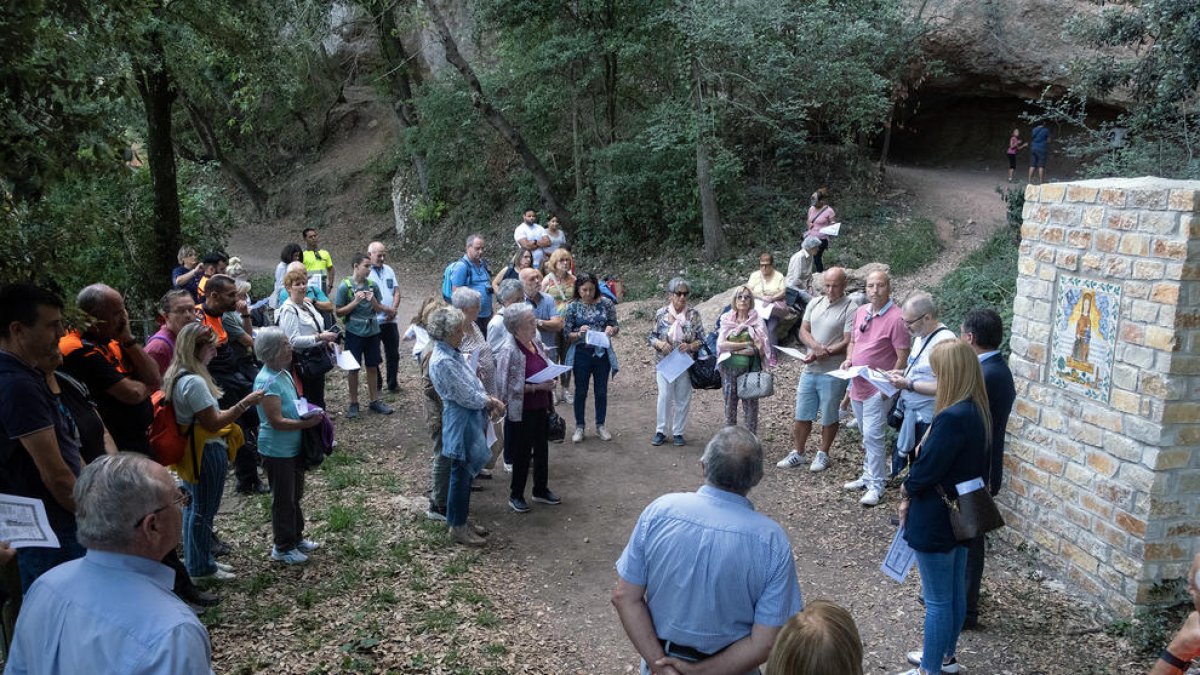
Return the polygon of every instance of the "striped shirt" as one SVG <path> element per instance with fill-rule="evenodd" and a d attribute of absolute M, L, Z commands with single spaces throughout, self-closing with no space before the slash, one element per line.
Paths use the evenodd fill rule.
<path fill-rule="evenodd" d="M 616 566 L 619 576 L 630 584 L 646 587 L 646 598 L 658 637 L 712 654 L 749 635 L 753 624 L 780 627 L 803 608 L 790 542 L 782 527 L 766 516 L 756 512 L 747 498 L 706 484 L 694 493 L 673 493 L 658 498 L 643 511 Z"/>

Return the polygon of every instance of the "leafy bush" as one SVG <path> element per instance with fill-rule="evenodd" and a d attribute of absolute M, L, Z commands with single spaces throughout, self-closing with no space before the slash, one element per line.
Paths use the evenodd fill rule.
<path fill-rule="evenodd" d="M 852 205 L 838 215 L 843 222 L 843 232 L 831 241 L 829 250 L 823 257 L 826 265 L 835 264 L 850 268 L 857 268 L 868 263 L 879 262 L 888 264 L 893 275 L 905 275 L 916 271 L 935 260 L 943 247 L 935 225 L 931 220 L 922 218 L 911 220 L 894 216 L 885 206 L 874 204 Z"/>
<path fill-rule="evenodd" d="M 957 269 L 945 277 L 931 293 L 938 303 L 942 320 L 953 329 L 957 329 L 966 313 L 975 308 L 990 307 L 999 313 L 1006 328 L 1011 326 L 1013 301 L 1015 296 L 1018 252 L 1018 242 L 1014 237 L 1011 229 L 1002 229 L 994 234 L 990 240 L 966 258 Z M 1007 353 L 1009 332 L 1006 331 L 1000 350 Z"/>

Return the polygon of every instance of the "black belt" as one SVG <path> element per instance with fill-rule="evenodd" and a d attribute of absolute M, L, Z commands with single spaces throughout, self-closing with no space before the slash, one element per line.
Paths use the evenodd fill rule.
<path fill-rule="evenodd" d="M 659 640 L 667 656 L 679 658 L 689 662 L 699 662 L 709 658 L 713 655 L 702 652 L 694 648 L 667 640 Z"/>

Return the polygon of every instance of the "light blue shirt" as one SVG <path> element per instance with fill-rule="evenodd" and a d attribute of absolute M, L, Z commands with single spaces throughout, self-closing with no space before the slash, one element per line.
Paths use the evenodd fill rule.
<path fill-rule="evenodd" d="M 646 587 L 646 598 L 658 637 L 712 654 L 749 635 L 754 623 L 770 627 L 781 626 L 804 607 L 789 540 L 782 527 L 766 516 L 756 512 L 748 498 L 704 484 L 696 493 L 673 493 L 658 498 L 643 511 L 616 566 L 619 576 L 630 584 Z"/>
<path fill-rule="evenodd" d="M 123 675 L 145 675 L 212 674 L 209 635 L 194 613 L 172 593 L 175 572 L 159 562 L 136 556 L 90 549 L 84 558 L 64 563 L 45 573 L 33 584 L 22 605 L 5 675 L 46 674 L 77 675 L 85 673 L 119 673 Z"/>
<path fill-rule="evenodd" d="M 981 353 L 977 355 L 979 363 L 981 363 L 992 356 L 992 355 L 999 354 L 999 350 L 992 350 Z"/>
<path fill-rule="evenodd" d="M 290 458 L 299 455 L 302 433 L 298 430 L 276 430 L 270 426 L 264 407 L 259 403 L 256 408 L 260 421 L 257 449 L 260 455 L 278 458 Z M 264 365 L 256 377 L 253 385 L 255 390 L 264 390 L 264 396 L 277 396 L 280 400 L 282 416 L 286 419 L 297 420 L 301 418 L 296 409 L 298 396 L 290 371 L 275 371 Z"/>

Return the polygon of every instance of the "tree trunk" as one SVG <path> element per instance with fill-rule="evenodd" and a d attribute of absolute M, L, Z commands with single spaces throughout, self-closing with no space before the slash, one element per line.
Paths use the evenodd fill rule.
<path fill-rule="evenodd" d="M 727 250 L 715 188 L 712 182 L 711 169 L 711 161 L 707 139 L 708 134 L 703 99 L 703 86 L 698 65 L 693 59 L 692 68 L 695 81 L 694 95 L 696 115 L 696 176 L 702 211 L 703 252 L 705 260 L 712 261 L 719 259 Z"/>
<path fill-rule="evenodd" d="M 388 81 L 394 100 L 393 108 L 406 141 L 409 132 L 419 130 L 419 119 L 413 101 L 413 83 L 421 84 L 420 72 L 411 66 L 413 62 L 399 37 L 399 30 L 395 15 L 395 2 L 391 0 L 360 0 L 361 4 L 372 16 L 379 38 L 381 52 L 385 60 Z M 410 149 L 411 160 L 423 194 L 429 195 L 429 180 L 426 159 L 423 152 Z"/>
<path fill-rule="evenodd" d="M 238 185 L 241 190 L 251 201 L 259 216 L 265 213 L 269 196 L 239 164 L 231 159 L 222 149 L 209 120 L 205 114 L 182 90 L 179 94 L 194 129 L 208 156 L 213 157 L 225 174 Z"/>
<path fill-rule="evenodd" d="M 172 108 L 174 93 L 160 38 L 157 34 L 150 34 L 148 54 L 134 56 L 133 65 L 136 86 L 143 103 L 147 128 L 146 148 L 153 193 L 155 223 L 152 228 L 152 249 L 147 257 L 151 266 L 150 272 L 158 279 L 168 279 L 177 261 L 177 254 L 181 244 L 181 219 L 177 183 L 176 165 L 172 134 Z"/>
<path fill-rule="evenodd" d="M 434 0 L 427 0 L 426 6 L 441 40 L 446 54 L 446 60 L 460 72 L 472 93 L 472 102 L 486 120 L 514 149 L 533 178 L 538 191 L 548 210 L 567 226 L 573 221 L 571 213 L 556 196 L 551 178 L 544 166 L 529 147 L 522 134 L 514 128 L 504 115 L 491 104 L 471 66 L 461 54 L 445 20 Z"/>

